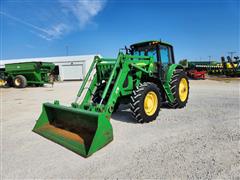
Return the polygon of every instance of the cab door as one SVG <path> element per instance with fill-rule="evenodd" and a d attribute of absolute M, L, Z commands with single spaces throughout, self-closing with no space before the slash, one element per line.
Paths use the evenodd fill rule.
<path fill-rule="evenodd" d="M 171 48 L 168 46 L 160 44 L 159 46 L 160 62 L 160 66 L 161 78 L 164 79 L 165 79 L 165 75 L 169 65 L 173 63 Z"/>

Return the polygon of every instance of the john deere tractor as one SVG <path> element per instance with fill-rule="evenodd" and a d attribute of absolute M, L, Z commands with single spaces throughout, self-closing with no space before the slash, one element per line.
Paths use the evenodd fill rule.
<path fill-rule="evenodd" d="M 167 43 L 159 41 L 148 41 L 132 44 L 129 48 L 125 48 L 124 52 L 119 52 L 118 57 L 114 59 L 101 58 L 96 56 L 80 88 L 75 101 L 69 106 L 60 105 L 59 101 L 54 100 L 54 103 L 44 103 L 41 115 L 37 121 L 33 131 L 85 157 L 89 156 L 113 140 L 113 133 L 112 126 L 110 122 L 111 114 L 117 109 L 120 104 L 130 104 L 130 108 L 135 121 L 141 123 L 147 123 L 156 119 L 163 104 L 167 104 L 171 108 L 181 108 L 185 107 L 188 100 L 189 90 L 189 83 L 181 65 L 175 63 L 174 58 L 173 47 Z"/>

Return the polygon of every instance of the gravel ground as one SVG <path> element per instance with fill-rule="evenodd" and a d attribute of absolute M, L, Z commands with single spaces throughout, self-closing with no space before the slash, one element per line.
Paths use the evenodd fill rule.
<path fill-rule="evenodd" d="M 1 162 L 2 166 L 1 173 L 2 179 L 15 178 L 19 179 L 34 178 L 52 178 L 56 179 L 63 178 L 79 179 L 100 178 L 154 178 L 169 179 L 176 178 L 193 179 L 197 178 L 208 179 L 240 179 L 240 139 L 239 122 L 240 118 L 239 109 L 240 96 L 239 91 L 240 86 L 239 81 L 224 81 L 200 80 L 198 81 L 190 81 L 190 93 L 189 102 L 186 108 L 177 110 L 167 109 L 162 109 L 156 121 L 146 124 L 136 124 L 131 117 L 129 111 L 122 106 L 118 112 L 114 113 L 111 121 L 114 131 L 114 141 L 90 157 L 86 159 L 36 134 L 31 131 L 41 111 L 41 103 L 48 101 L 53 102 L 54 99 L 59 99 L 62 104 L 70 104 L 74 99 L 79 87 L 80 82 L 72 82 L 56 83 L 54 87 L 48 86 L 41 88 L 14 89 L 14 88 L 1 89 L 1 98 L 2 104 L 1 115 Z"/>

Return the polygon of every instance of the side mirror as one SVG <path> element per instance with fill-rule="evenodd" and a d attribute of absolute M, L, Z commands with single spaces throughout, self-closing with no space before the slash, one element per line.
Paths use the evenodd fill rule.
<path fill-rule="evenodd" d="M 125 48 L 126 54 L 129 54 L 129 50 L 126 45 Z"/>

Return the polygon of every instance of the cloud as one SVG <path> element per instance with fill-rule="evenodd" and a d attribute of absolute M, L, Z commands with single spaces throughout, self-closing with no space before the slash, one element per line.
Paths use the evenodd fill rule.
<path fill-rule="evenodd" d="M 81 30 L 89 24 L 96 24 L 91 20 L 100 13 L 99 12 L 104 8 L 107 0 L 58 0 L 54 6 L 55 7 L 48 7 L 47 9 L 40 6 L 37 7 L 38 11 L 35 12 L 42 12 L 37 14 L 34 12 L 31 14 L 32 22 L 26 21 L 24 17 L 19 18 L 19 17 L 14 16 L 10 13 L 0 11 L 0 15 L 10 19 L 23 25 L 28 27 L 28 31 L 38 36 L 39 37 L 48 41 L 61 38 L 62 37 L 73 30 L 79 29 Z"/>
<path fill-rule="evenodd" d="M 61 37 L 69 31 L 70 31 L 70 27 L 65 24 L 61 23 L 59 24 L 53 25 L 52 27 L 45 29 L 44 28 L 44 33 L 39 33 L 38 36 L 49 41 L 54 40 L 52 39 L 57 39 Z"/>
<path fill-rule="evenodd" d="M 0 15 L 2 15 L 17 22 L 29 27 L 33 29 L 31 30 L 35 30 L 34 31 L 30 31 L 42 38 L 46 40 L 51 41 L 51 40 L 60 38 L 63 35 L 70 30 L 70 27 L 63 23 L 59 23 L 55 25 L 50 26 L 52 27 L 45 28 L 37 26 L 21 19 L 6 13 L 0 11 Z"/>
<path fill-rule="evenodd" d="M 98 14 L 104 7 L 106 3 L 106 0 L 81 0 L 73 1 L 59 0 L 63 7 L 65 12 L 69 13 L 73 15 L 77 18 L 80 28 L 84 28 L 87 24 L 91 22 L 92 18 Z"/>

